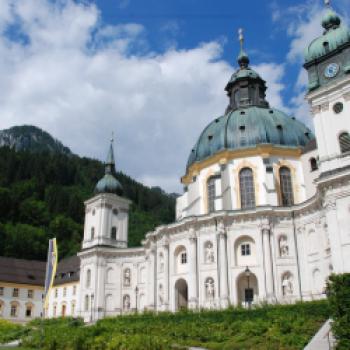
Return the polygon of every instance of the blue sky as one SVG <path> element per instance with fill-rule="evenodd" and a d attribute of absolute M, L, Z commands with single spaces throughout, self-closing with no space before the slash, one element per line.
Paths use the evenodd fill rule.
<path fill-rule="evenodd" d="M 310 41 L 322 32 L 320 23 L 324 9 L 323 1 L 272 0 L 268 1 L 152 0 L 99 0 L 93 1 L 55 0 L 1 0 L 0 8 L 0 129 L 23 124 L 34 124 L 48 131 L 79 155 L 103 159 L 107 150 L 111 131 L 115 132 L 117 168 L 147 185 L 158 185 L 169 191 L 181 192 L 180 178 L 184 173 L 188 154 L 205 125 L 224 112 L 227 102 L 223 88 L 236 67 L 236 58 L 239 47 L 237 36 L 237 28 L 244 27 L 245 45 L 253 66 L 268 83 L 267 97 L 271 105 L 297 117 L 310 126 L 312 122 L 304 100 L 306 75 L 302 67 L 303 50 Z M 350 0 L 333 0 L 332 5 L 345 22 L 349 22 Z"/>

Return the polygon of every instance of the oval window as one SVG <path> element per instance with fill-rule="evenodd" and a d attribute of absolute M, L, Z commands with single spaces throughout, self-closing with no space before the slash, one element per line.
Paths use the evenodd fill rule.
<path fill-rule="evenodd" d="M 339 102 L 338 102 L 334 104 L 333 107 L 333 111 L 337 114 L 341 113 L 343 110 L 343 103 Z"/>

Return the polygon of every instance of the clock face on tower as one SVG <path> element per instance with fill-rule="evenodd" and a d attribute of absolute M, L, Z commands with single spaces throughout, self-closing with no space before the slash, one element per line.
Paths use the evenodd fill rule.
<path fill-rule="evenodd" d="M 331 63 L 325 68 L 324 73 L 325 77 L 328 78 L 332 78 L 336 76 L 339 70 L 339 65 L 336 63 Z"/>

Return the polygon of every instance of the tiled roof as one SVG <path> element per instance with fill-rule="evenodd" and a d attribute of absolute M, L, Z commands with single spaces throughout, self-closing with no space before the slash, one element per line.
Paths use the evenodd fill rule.
<path fill-rule="evenodd" d="M 54 283 L 54 285 L 59 285 L 71 282 L 74 282 L 79 281 L 80 263 L 80 258 L 77 256 L 71 256 L 73 257 L 66 258 L 62 260 L 59 262 Z"/>
<path fill-rule="evenodd" d="M 46 268 L 46 262 L 30 260 L 10 258 L 0 256 L 0 282 L 4 282 L 36 285 L 44 287 Z M 61 260 L 58 264 L 54 284 L 58 285 L 71 282 L 79 281 L 80 260 L 78 256 L 74 256 Z"/>
<path fill-rule="evenodd" d="M 12 258 L 4 257 L 0 257 L 0 281 L 3 282 L 38 285 L 44 286 L 46 263 L 41 261 L 28 260 Z"/>

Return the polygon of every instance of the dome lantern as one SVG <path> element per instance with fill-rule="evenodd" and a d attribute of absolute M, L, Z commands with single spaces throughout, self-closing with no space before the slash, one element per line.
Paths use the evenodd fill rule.
<path fill-rule="evenodd" d="M 240 51 L 238 58 L 238 62 L 239 68 L 231 77 L 225 88 L 230 101 L 225 113 L 241 108 L 244 108 L 252 106 L 258 106 L 268 108 L 269 104 L 265 99 L 266 86 L 265 81 L 261 78 L 257 72 L 252 69 L 249 65 L 250 60 L 243 46 L 244 41 L 243 30 L 239 28 L 238 35 L 239 33 Z"/>

